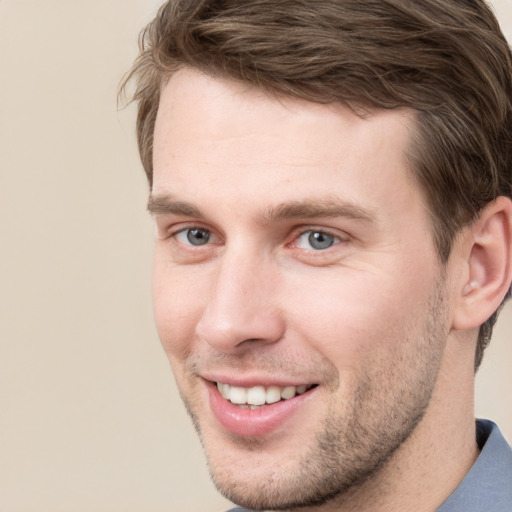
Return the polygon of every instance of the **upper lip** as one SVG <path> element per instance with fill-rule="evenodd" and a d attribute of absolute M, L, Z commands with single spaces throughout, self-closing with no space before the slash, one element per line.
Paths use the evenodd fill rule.
<path fill-rule="evenodd" d="M 262 386 L 266 387 L 273 386 L 283 387 L 292 386 L 309 386 L 317 383 L 309 380 L 305 380 L 295 377 L 282 377 L 263 375 L 246 375 L 242 376 L 238 375 L 228 375 L 224 373 L 202 373 L 201 377 L 206 380 L 211 382 L 227 384 L 240 387 L 249 388 L 257 386 Z"/>

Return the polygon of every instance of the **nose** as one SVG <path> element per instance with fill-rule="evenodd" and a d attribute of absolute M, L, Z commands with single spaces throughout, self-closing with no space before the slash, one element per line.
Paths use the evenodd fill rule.
<path fill-rule="evenodd" d="M 239 255 L 234 257 L 225 257 L 216 273 L 203 313 L 196 327 L 198 337 L 217 351 L 225 353 L 238 353 L 257 344 L 275 343 L 283 336 L 285 328 L 283 314 L 276 305 L 275 282 L 276 275 L 269 264 Z"/>

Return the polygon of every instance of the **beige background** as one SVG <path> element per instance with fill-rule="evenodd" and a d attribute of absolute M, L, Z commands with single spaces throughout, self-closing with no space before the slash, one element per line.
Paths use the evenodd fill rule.
<path fill-rule="evenodd" d="M 116 112 L 116 86 L 135 55 L 138 30 L 150 19 L 158 4 L 157 0 L 0 0 L 0 231 L 1 241 L 0 278 L 0 512 L 102 512 L 219 511 L 227 506 L 210 485 L 200 448 L 178 399 L 168 365 L 153 328 L 150 295 L 151 224 L 145 212 L 146 184 L 137 156 L 133 133 L 134 108 Z M 512 440 L 512 411 L 510 406 L 512 349 L 512 307 L 508 307 L 501 319 L 498 330 L 478 378 L 477 414 L 496 419 Z M 507 34 L 512 34 L 512 6 L 509 0 L 494 2 Z"/>

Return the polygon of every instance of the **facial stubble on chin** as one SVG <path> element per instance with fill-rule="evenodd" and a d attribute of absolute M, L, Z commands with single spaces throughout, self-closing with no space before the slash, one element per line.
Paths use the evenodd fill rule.
<path fill-rule="evenodd" d="M 436 382 L 447 334 L 445 326 L 446 299 L 442 283 L 438 281 L 429 303 L 429 313 L 425 322 L 422 339 L 418 341 L 416 351 L 405 358 L 403 353 L 398 353 L 396 363 L 375 372 L 361 375 L 353 392 L 350 406 L 341 415 L 337 410 L 334 391 L 341 383 L 336 376 L 331 379 L 333 391 L 330 412 L 322 422 L 311 448 L 294 463 L 292 467 L 283 472 L 278 463 L 270 469 L 265 478 L 239 479 L 236 468 L 225 469 L 211 458 L 192 400 L 182 395 L 185 405 L 206 452 L 211 477 L 218 490 L 228 499 L 239 505 L 255 510 L 290 510 L 323 505 L 330 501 L 342 504 L 347 497 L 383 470 L 394 454 L 413 432 L 427 410 Z M 265 440 L 232 436 L 232 443 L 249 454 L 258 450 L 266 450 Z M 405 379 L 402 370 L 407 366 L 414 368 Z M 387 388 L 392 390 L 386 394 L 382 392 Z"/>

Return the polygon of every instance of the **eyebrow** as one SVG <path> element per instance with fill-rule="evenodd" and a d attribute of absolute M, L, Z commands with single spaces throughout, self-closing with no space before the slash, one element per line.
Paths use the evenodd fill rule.
<path fill-rule="evenodd" d="M 187 216 L 192 217 L 202 217 L 201 211 L 193 205 L 187 202 L 176 200 L 170 195 L 158 195 L 156 196 L 150 195 L 147 206 L 148 212 L 152 215 L 161 215 L 170 214 Z"/>
<path fill-rule="evenodd" d="M 375 222 L 375 215 L 370 211 L 362 208 L 352 203 L 333 197 L 318 199 L 307 199 L 282 203 L 276 206 L 268 208 L 262 217 L 265 223 L 280 221 L 297 218 L 342 217 L 360 221 L 371 222 Z M 165 195 L 150 196 L 148 202 L 147 209 L 151 215 L 164 215 L 169 214 L 200 218 L 204 217 L 200 209 L 188 202 L 175 199 L 172 195 L 167 194 Z"/>
<path fill-rule="evenodd" d="M 303 201 L 295 201 L 281 204 L 269 209 L 264 216 L 264 220 L 268 222 L 297 218 L 336 217 L 343 217 L 355 220 L 370 222 L 375 222 L 375 215 L 370 211 L 362 208 L 352 203 L 333 197 L 317 200 L 308 199 Z"/>

